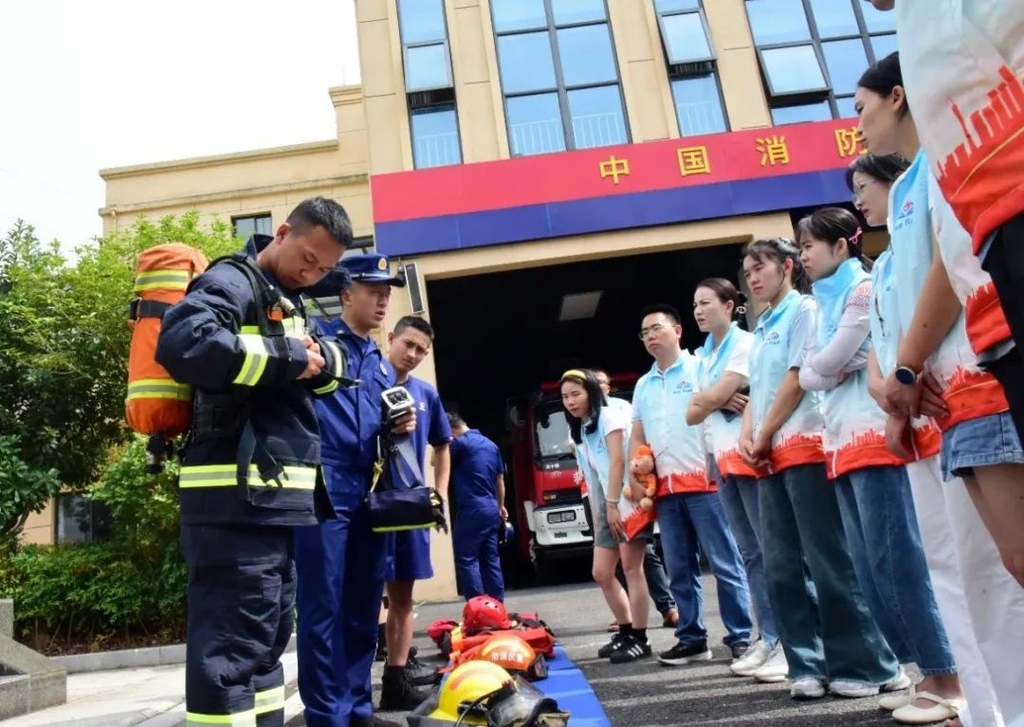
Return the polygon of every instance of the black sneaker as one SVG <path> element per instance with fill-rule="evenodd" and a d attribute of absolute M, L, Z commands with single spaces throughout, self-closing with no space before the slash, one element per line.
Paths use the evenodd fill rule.
<path fill-rule="evenodd" d="M 609 658 L 614 651 L 618 649 L 626 637 L 627 636 L 621 633 L 616 633 L 612 638 L 610 642 L 601 647 L 598 651 L 598 658 Z"/>
<path fill-rule="evenodd" d="M 672 666 L 683 665 L 695 662 L 710 660 L 713 656 L 707 645 L 706 640 L 687 645 L 680 642 L 670 650 L 659 654 L 659 662 L 663 664 Z"/>
<path fill-rule="evenodd" d="M 628 663 L 652 655 L 652 649 L 648 641 L 641 642 L 635 636 L 631 635 L 624 638 L 618 648 L 610 654 L 609 661 L 614 664 Z"/>
<path fill-rule="evenodd" d="M 419 686 L 432 686 L 438 683 L 441 675 L 438 672 L 437 668 L 419 661 L 416 655 L 416 647 L 411 647 L 406 666 L 406 672 L 412 684 Z"/>
<path fill-rule="evenodd" d="M 386 666 L 382 678 L 382 689 L 380 703 L 380 710 L 385 711 L 408 711 L 413 710 L 429 697 L 429 692 L 418 690 L 412 683 L 404 667 L 398 667 Z"/>
<path fill-rule="evenodd" d="M 734 644 L 731 647 L 732 658 L 734 661 L 742 658 L 750 648 L 751 644 L 745 640 Z"/>

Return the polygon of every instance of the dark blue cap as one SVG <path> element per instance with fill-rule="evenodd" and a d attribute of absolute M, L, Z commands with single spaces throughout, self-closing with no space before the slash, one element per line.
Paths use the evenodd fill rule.
<path fill-rule="evenodd" d="M 390 272 L 390 262 L 386 256 L 377 254 L 364 254 L 351 256 L 342 259 L 339 265 L 347 271 L 352 282 L 367 283 L 386 283 L 393 286 L 400 287 L 405 287 L 405 280 L 401 278 L 392 276 Z"/>

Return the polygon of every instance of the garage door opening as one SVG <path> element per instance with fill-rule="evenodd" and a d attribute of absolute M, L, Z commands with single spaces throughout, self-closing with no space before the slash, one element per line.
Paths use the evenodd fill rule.
<path fill-rule="evenodd" d="M 740 264 L 740 245 L 724 245 L 695 249 L 620 257 L 439 280 L 426 282 L 432 322 L 437 334 L 434 352 L 439 392 L 447 408 L 457 412 L 500 446 L 513 479 L 515 432 L 510 425 L 509 406 L 515 403 L 522 418 L 522 404 L 546 382 L 555 382 L 566 369 L 577 367 L 601 367 L 615 375 L 637 376 L 650 369 L 652 361 L 638 338 L 641 311 L 649 304 L 668 303 L 681 310 L 684 347 L 694 350 L 704 339 L 692 318 L 692 294 L 698 282 L 706 277 L 723 276 L 734 280 Z M 528 535 L 521 502 L 509 503 L 520 535 Z M 553 429 L 562 429 L 561 412 L 549 406 Z M 569 455 L 551 469 L 575 470 L 575 462 Z M 509 482 L 509 493 L 515 492 L 517 482 Z"/>

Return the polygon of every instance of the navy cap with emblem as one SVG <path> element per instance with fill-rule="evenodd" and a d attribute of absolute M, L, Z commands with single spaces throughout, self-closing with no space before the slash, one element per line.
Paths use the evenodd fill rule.
<path fill-rule="evenodd" d="M 348 273 L 353 282 L 370 283 L 385 283 L 398 287 L 404 287 L 406 283 L 403 278 L 392 276 L 390 272 L 390 262 L 386 256 L 377 254 L 364 254 L 347 257 L 341 260 L 340 264 Z"/>

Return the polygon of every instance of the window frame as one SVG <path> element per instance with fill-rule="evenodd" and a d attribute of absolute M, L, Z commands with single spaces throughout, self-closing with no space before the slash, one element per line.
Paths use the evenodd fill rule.
<path fill-rule="evenodd" d="M 839 111 L 839 100 L 853 97 L 853 93 L 836 93 L 823 48 L 824 44 L 839 41 L 860 40 L 869 66 L 879 61 L 874 52 L 872 39 L 896 34 L 891 31 L 872 33 L 868 30 L 860 2 L 853 0 L 832 0 L 836 2 L 844 1 L 851 4 L 858 30 L 857 34 L 849 33 L 822 38 L 811 0 L 800 0 L 810 33 L 810 39 L 761 44 L 754 43 L 770 113 L 774 109 L 827 101 L 833 119 L 841 118 Z M 763 51 L 811 45 L 826 85 L 823 89 L 810 89 L 787 93 L 775 93 L 765 64 Z M 753 24 L 750 19 L 749 4 L 757 0 L 744 0 L 744 9 L 753 39 Z"/>
<path fill-rule="evenodd" d="M 714 79 L 725 128 L 720 132 L 710 133 L 724 133 L 731 130 L 731 126 L 717 63 L 718 57 L 716 45 L 708 23 L 704 7 L 704 0 L 697 0 L 697 8 L 682 8 L 663 11 L 658 9 L 657 0 L 651 0 L 658 25 L 663 52 L 667 66 L 670 94 L 672 98 L 673 110 L 676 120 L 676 126 L 682 138 L 689 138 L 684 136 L 674 86 L 674 81 L 696 78 L 710 73 Z M 706 38 L 710 55 L 707 59 L 682 62 L 673 62 L 669 54 L 669 47 L 664 21 L 665 17 L 688 14 L 699 14 Z"/>
<path fill-rule="evenodd" d="M 632 140 L 621 72 L 607 0 L 601 0 L 605 10 L 603 19 L 572 22 L 560 25 L 555 22 L 553 0 L 541 0 L 544 6 L 546 26 L 542 26 L 504 31 L 498 31 L 495 22 L 494 4 L 492 0 L 490 10 L 495 50 L 510 156 L 536 156 L 536 154 L 517 154 L 509 116 L 508 99 L 514 98 L 555 93 L 558 102 L 565 151 L 575 151 L 581 147 L 577 147 L 569 102 L 569 93 L 573 91 L 616 86 L 620 100 L 625 138 L 621 143 L 630 144 Z M 600 25 L 607 27 L 616 80 L 567 86 L 565 82 L 557 34 L 559 30 Z M 499 38 L 530 33 L 547 32 L 551 50 L 556 86 L 506 93 L 501 78 L 501 58 Z M 587 149 L 601 147 L 583 147 Z M 560 153 L 556 151 L 543 153 Z"/>
<path fill-rule="evenodd" d="M 418 93 L 450 88 L 454 88 L 454 82 L 449 41 L 447 37 L 443 40 L 422 41 L 409 44 L 402 43 L 404 84 L 406 94 Z M 446 80 L 443 84 L 416 88 L 409 88 L 409 51 L 421 48 L 426 48 L 439 45 L 443 47 L 446 75 Z"/>
<path fill-rule="evenodd" d="M 256 231 L 256 227 L 255 220 L 264 219 L 269 219 L 270 233 L 273 236 L 273 215 L 269 211 L 264 213 L 248 214 L 233 216 L 231 218 L 232 229 L 234 237 L 239 237 L 240 235 L 237 230 L 237 222 L 240 220 L 254 220 L 253 234 L 263 234 Z"/>

